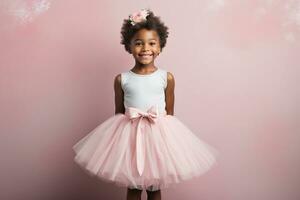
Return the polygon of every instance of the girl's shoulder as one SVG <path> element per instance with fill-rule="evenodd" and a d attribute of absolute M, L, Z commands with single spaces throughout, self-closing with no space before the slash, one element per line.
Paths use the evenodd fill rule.
<path fill-rule="evenodd" d="M 168 85 L 174 85 L 175 81 L 175 79 L 173 73 L 167 70 L 161 68 L 157 69 L 161 72 L 159 73 L 164 81 L 165 89 L 167 86 Z"/>
<path fill-rule="evenodd" d="M 167 80 L 169 81 L 173 81 L 175 79 L 173 73 L 167 70 L 161 69 L 165 72 Z"/>
<path fill-rule="evenodd" d="M 158 69 L 166 73 L 168 76 L 173 77 L 174 77 L 173 73 L 163 68 L 160 68 Z"/>
<path fill-rule="evenodd" d="M 121 72 L 116 74 L 114 78 L 115 82 L 121 82 L 122 76 L 126 76 L 124 75 L 129 73 L 129 71 L 123 71 Z"/>
<path fill-rule="evenodd" d="M 121 81 L 121 77 L 122 75 L 121 74 L 123 73 L 119 73 L 115 75 L 114 80 L 116 82 L 120 82 Z"/>
<path fill-rule="evenodd" d="M 170 80 L 174 80 L 175 79 L 173 73 L 172 73 L 168 71 L 167 72 L 167 79 Z"/>
<path fill-rule="evenodd" d="M 117 87 L 122 87 L 120 88 L 124 89 L 123 87 L 124 84 L 128 78 L 130 72 L 128 71 L 123 71 L 115 75 L 114 80 L 114 86 Z"/>
<path fill-rule="evenodd" d="M 175 79 L 173 73 L 167 70 L 159 68 L 161 69 L 159 70 L 161 70 L 168 81 L 173 81 Z"/>

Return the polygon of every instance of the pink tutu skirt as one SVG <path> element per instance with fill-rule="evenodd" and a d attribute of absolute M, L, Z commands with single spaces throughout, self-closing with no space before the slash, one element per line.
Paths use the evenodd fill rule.
<path fill-rule="evenodd" d="M 89 175 L 98 177 L 104 181 L 112 182 L 119 186 L 143 190 L 144 189 L 151 191 L 167 188 L 171 184 L 180 182 L 201 175 L 212 167 L 216 162 L 218 151 L 202 141 L 188 128 L 179 120 L 175 116 L 157 112 L 154 107 L 145 112 L 133 107 L 129 107 L 124 114 L 119 113 L 107 119 L 73 146 L 76 155 L 74 161 Z"/>

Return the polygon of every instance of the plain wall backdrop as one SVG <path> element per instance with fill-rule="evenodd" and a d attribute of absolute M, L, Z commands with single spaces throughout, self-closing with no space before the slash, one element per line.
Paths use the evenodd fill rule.
<path fill-rule="evenodd" d="M 166 23 L 170 33 L 166 46 L 156 61 L 156 65 L 173 73 L 176 82 L 175 91 L 175 115 L 185 123 L 201 139 L 216 148 L 220 153 L 216 166 L 202 176 L 176 185 L 172 188 L 162 191 L 162 199 L 183 200 L 220 200 L 300 200 L 299 186 L 300 182 L 299 170 L 300 166 L 299 148 L 300 138 L 299 82 L 300 66 L 300 2 L 296 0 L 240 0 L 140 1 L 92 0 L 88 1 L 70 0 L 1 0 L 0 7 L 0 147 L 0 199 L 7 200 L 110 200 L 125 199 L 126 189 L 89 177 L 73 161 L 74 153 L 71 146 L 114 113 L 113 79 L 118 73 L 129 70 L 135 64 L 132 56 L 126 52 L 120 43 L 121 37 L 120 32 L 123 21 L 131 13 L 139 9 L 148 7 Z M 147 198 L 144 190 L 143 199 Z"/>

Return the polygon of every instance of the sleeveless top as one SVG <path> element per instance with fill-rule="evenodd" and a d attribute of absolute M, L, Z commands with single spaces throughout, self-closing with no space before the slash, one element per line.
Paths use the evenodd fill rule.
<path fill-rule="evenodd" d="M 166 104 L 165 101 L 165 89 L 167 85 L 167 71 L 159 68 L 150 74 L 138 74 L 130 70 L 131 71 L 121 73 L 121 86 L 124 92 L 124 105 L 125 109 L 128 107 L 134 107 L 146 111 L 152 106 L 157 105 L 160 112 L 164 112 Z"/>

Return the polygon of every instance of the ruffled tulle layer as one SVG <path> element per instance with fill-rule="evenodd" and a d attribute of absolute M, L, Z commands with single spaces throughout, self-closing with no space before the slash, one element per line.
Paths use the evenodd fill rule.
<path fill-rule="evenodd" d="M 141 151 L 144 163 L 142 175 L 137 168 L 137 128 L 138 120 L 132 121 L 124 114 L 119 113 L 107 119 L 73 146 L 76 155 L 74 161 L 91 176 L 95 176 L 105 181 L 112 182 L 120 186 L 131 188 L 145 189 L 153 191 L 166 188 L 172 184 L 196 177 L 204 173 L 212 167 L 216 162 L 216 158 L 219 153 L 217 150 L 202 141 L 176 117 L 172 115 L 166 115 L 159 118 L 155 123 L 150 123 L 147 118 L 142 119 L 141 133 L 143 149 Z"/>

